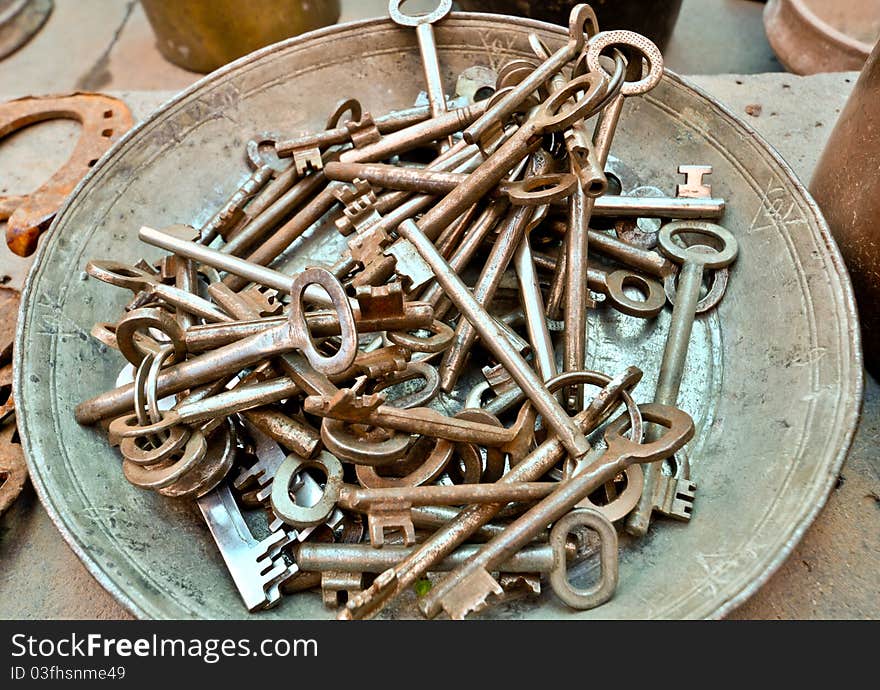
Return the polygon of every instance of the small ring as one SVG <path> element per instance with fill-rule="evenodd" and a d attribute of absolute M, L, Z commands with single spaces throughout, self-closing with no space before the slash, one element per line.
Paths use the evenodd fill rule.
<path fill-rule="evenodd" d="M 314 458 L 308 459 L 292 454 L 288 455 L 278 468 L 272 482 L 271 505 L 274 512 L 284 522 L 298 529 L 317 526 L 326 521 L 336 506 L 343 480 L 343 467 L 339 460 L 330 453 L 323 452 Z M 313 506 L 301 506 L 296 504 L 290 496 L 290 484 L 296 473 L 310 467 L 318 468 L 326 474 L 326 483 L 321 497 Z"/>
<path fill-rule="evenodd" d="M 422 328 L 434 334 L 426 338 L 416 336 L 406 331 L 391 331 L 387 333 L 388 340 L 395 344 L 406 348 L 414 352 L 429 353 L 438 353 L 447 349 L 453 340 L 454 332 L 452 328 L 441 321 L 435 319 L 430 325 Z"/>
<path fill-rule="evenodd" d="M 386 399 L 385 404 L 402 409 L 424 406 L 437 395 L 440 388 L 440 377 L 436 368 L 424 362 L 410 361 L 404 370 L 399 372 L 394 372 L 378 382 L 372 389 L 371 394 L 380 392 L 396 384 L 420 378 L 424 379 L 425 383 L 421 389 L 395 399 Z"/>
<path fill-rule="evenodd" d="M 480 462 L 481 472 L 476 482 L 496 482 L 504 474 L 505 454 L 499 447 L 485 447 L 486 453 L 485 469 L 482 465 L 482 458 Z M 455 418 L 499 427 L 503 426 L 496 416 L 482 409 L 463 409 L 455 415 Z M 468 449 L 480 457 L 479 453 L 475 444 L 467 443 L 460 443 L 455 445 L 460 454 L 468 453 Z M 465 461 L 466 467 L 469 462 Z"/>
<path fill-rule="evenodd" d="M 166 466 L 162 467 L 146 466 L 132 462 L 127 459 L 123 462 L 123 472 L 127 480 L 132 484 L 141 488 L 158 489 L 170 485 L 180 478 L 199 463 L 204 457 L 207 450 L 207 442 L 203 434 L 197 430 L 191 434 L 185 445 L 183 452 L 180 458 Z"/>
<path fill-rule="evenodd" d="M 611 522 L 615 522 L 627 516 L 637 505 L 644 486 L 644 473 L 640 465 L 634 464 L 623 470 L 627 480 L 626 488 L 614 500 L 600 505 L 593 503 L 588 496 L 578 503 L 575 507 L 588 508 L 599 512 Z"/>
<path fill-rule="evenodd" d="M 126 460 L 138 465 L 150 465 L 157 464 L 166 460 L 183 447 L 188 441 L 191 434 L 190 427 L 183 425 L 175 425 L 170 428 L 168 436 L 158 447 L 147 449 L 141 448 L 138 444 L 138 440 L 144 437 L 128 437 L 122 438 L 119 447 L 121 453 Z"/>
<path fill-rule="evenodd" d="M 236 460 L 238 449 L 234 427 L 230 419 L 227 424 L 219 428 L 208 436 L 205 453 L 198 463 L 188 469 L 172 483 L 158 488 L 157 492 L 166 497 L 179 498 L 200 497 L 212 490 L 223 480 Z"/>
<path fill-rule="evenodd" d="M 606 295 L 610 302 L 618 311 L 631 316 L 642 318 L 652 318 L 661 312 L 666 303 L 667 295 L 660 283 L 635 272 L 619 269 L 608 274 L 606 280 L 607 290 Z M 633 285 L 647 296 L 643 300 L 633 299 L 625 293 L 624 288 L 628 285 Z"/>
<path fill-rule="evenodd" d="M 605 94 L 608 82 L 604 73 L 591 72 L 585 75 L 571 80 L 545 100 L 535 118 L 536 123 L 546 132 L 560 131 L 566 129 L 576 122 L 590 117 Z M 581 91 L 585 93 L 571 102 L 576 93 Z"/>
<path fill-rule="evenodd" d="M 695 430 L 693 419 L 688 413 L 675 407 L 653 403 L 645 403 L 638 405 L 642 421 L 659 424 L 666 429 L 657 440 L 642 442 L 639 435 L 631 433 L 629 439 L 622 435 L 626 430 L 631 428 L 631 421 L 627 415 L 622 415 L 608 424 L 605 429 L 604 438 L 608 448 L 607 452 L 615 457 L 627 458 L 627 464 L 653 462 L 663 460 L 675 454 L 693 437 Z"/>
<path fill-rule="evenodd" d="M 604 604 L 614 596 L 618 582 L 618 540 L 617 533 L 611 522 L 599 512 L 586 508 L 578 508 L 568 513 L 556 522 L 551 530 L 550 541 L 553 552 L 553 568 L 550 573 L 549 580 L 553 591 L 564 604 L 578 610 L 587 610 Z M 576 527 L 586 527 L 596 532 L 600 539 L 600 552 L 601 576 L 598 583 L 587 589 L 577 588 L 569 582 L 567 566 L 566 543 L 568 535 Z"/>
<path fill-rule="evenodd" d="M 174 349 L 171 345 L 164 345 L 160 350 L 153 358 L 148 371 L 145 383 L 147 410 L 151 424 L 155 424 L 161 421 L 163 417 L 162 411 L 159 406 L 158 389 L 158 378 L 162 368 L 166 361 L 170 357 L 175 354 Z"/>
<path fill-rule="evenodd" d="M 574 6 L 570 14 L 568 25 L 571 49 L 576 53 L 581 51 L 587 39 L 595 35 L 599 30 L 599 25 L 598 20 L 594 11 L 589 4 L 579 4 Z"/>
<path fill-rule="evenodd" d="M 389 477 L 378 474 L 374 467 L 360 464 L 356 465 L 355 470 L 356 476 L 360 484 L 366 488 L 408 487 L 419 486 L 433 481 L 439 477 L 447 466 L 455 449 L 455 444 L 445 439 L 423 437 L 413 445 L 414 449 L 423 438 L 427 442 L 433 442 L 433 447 L 427 458 L 414 470 L 402 477 Z"/>
<path fill-rule="evenodd" d="M 127 314 L 116 324 L 115 335 L 118 348 L 125 358 L 134 365 L 138 366 L 147 354 L 139 343 L 137 336 L 139 332 L 153 327 L 167 337 L 172 347 L 175 361 L 180 362 L 186 358 L 186 334 L 177 321 L 169 312 L 163 309 L 154 307 L 147 307 L 133 310 Z"/>
<path fill-rule="evenodd" d="M 702 314 L 715 308 L 724 296 L 729 280 L 729 268 L 725 267 L 712 271 L 711 277 L 712 282 L 706 295 L 697 303 L 696 314 Z M 676 278 L 676 274 L 669 274 L 664 280 L 664 288 L 667 300 L 674 306 L 677 294 Z"/>
<path fill-rule="evenodd" d="M 92 260 L 86 263 L 86 271 L 90 276 L 109 284 L 119 287 L 126 288 L 136 293 L 159 283 L 156 277 L 136 267 L 119 262 L 111 261 L 98 261 Z"/>
<path fill-rule="evenodd" d="M 388 438 L 384 440 L 366 440 L 351 431 L 344 421 L 326 417 L 322 421 L 320 433 L 321 438 L 328 450 L 340 458 L 354 463 L 375 466 L 387 465 L 400 460 L 406 453 L 411 441 L 410 434 L 395 432 Z"/>
<path fill-rule="evenodd" d="M 281 160 L 277 153 L 275 146 L 280 136 L 274 133 L 262 133 L 246 143 L 246 152 L 249 162 L 257 169 L 261 167 L 266 166 L 277 172 L 282 172 L 287 169 L 289 163 Z M 262 147 L 265 147 L 265 153 Z"/>

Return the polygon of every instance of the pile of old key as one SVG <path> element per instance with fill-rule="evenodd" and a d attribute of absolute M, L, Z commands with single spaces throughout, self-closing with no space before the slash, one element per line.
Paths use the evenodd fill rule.
<path fill-rule="evenodd" d="M 553 53 L 533 34 L 534 60 L 514 59 L 486 82 L 486 67 L 469 70 L 456 101 L 444 96 L 430 30 L 418 31 L 429 87 L 428 104 L 373 119 L 354 101 L 342 102 L 324 131 L 285 141 L 251 141 L 248 150 L 256 170 L 202 227 L 140 228 L 141 241 L 172 252 L 157 264 L 91 261 L 89 275 L 136 293 L 121 320 L 97 325 L 93 334 L 129 360 L 119 387 L 80 404 L 75 414 L 83 425 L 108 420 L 110 442 L 119 445 L 127 480 L 167 496 L 195 497 L 249 611 L 274 605 L 284 593 L 319 587 L 341 618 L 372 617 L 404 593 L 430 618 L 443 610 L 456 619 L 519 586 L 538 592 L 543 574 L 562 603 L 582 611 L 610 600 L 617 584 L 618 525 L 633 535 L 645 535 L 653 512 L 690 519 L 694 487 L 686 473 L 669 474 L 664 466 L 694 435 L 694 423 L 676 404 L 695 314 L 716 304 L 723 288 L 701 298 L 704 268 L 722 285 L 738 246 L 731 234 L 716 224 L 725 204 L 708 196 L 694 165 L 676 197 L 637 198 L 609 192 L 606 171 L 611 143 L 625 100 L 653 89 L 662 76 L 662 58 L 653 43 L 629 31 L 599 32 L 591 8 L 581 4 L 572 9 L 569 41 Z M 665 307 L 668 295 L 674 305 L 654 403 L 636 405 L 630 395 L 643 373 L 635 366 L 609 374 L 585 369 L 589 311 L 614 308 L 633 318 L 655 318 Z M 329 262 L 302 255 L 303 235 L 317 233 L 348 245 Z M 585 558 L 599 574 L 595 585 L 573 585 L 568 569 Z M 265 533 L 253 538 L 242 513 L 257 507 L 268 514 Z M 435 21 L 446 13 L 440 9 L 420 21 Z M 666 221 L 655 232 L 644 219 Z M 392 18 L 406 21 L 393 1 Z"/>

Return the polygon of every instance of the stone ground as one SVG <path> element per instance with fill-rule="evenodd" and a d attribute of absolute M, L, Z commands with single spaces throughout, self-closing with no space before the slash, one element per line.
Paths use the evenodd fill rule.
<path fill-rule="evenodd" d="M 748 0 L 686 0 L 676 32 L 665 54 L 669 68 L 693 76 L 693 81 L 749 122 L 787 159 L 802 180 L 808 181 L 824 143 L 857 75 L 850 73 L 803 78 L 785 74 L 756 74 L 781 70 L 765 39 L 761 23 L 762 4 Z M 795 551 L 768 583 L 729 617 L 775 619 L 880 618 L 880 456 L 880 385 L 868 375 L 862 420 L 852 450 L 826 506 Z M 0 102 L 24 95 L 90 90 L 112 91 L 128 103 L 136 117 L 142 117 L 174 91 L 190 84 L 199 76 L 166 63 L 154 48 L 154 39 L 140 5 L 132 0 L 55 0 L 56 10 L 42 31 L 24 48 L 0 63 Z M 0 619 L 85 618 L 127 618 L 131 616 L 98 584 L 60 537 L 30 486 L 0 521 Z M 0 193 L 22 193 L 34 188 L 65 159 L 74 144 L 75 124 L 47 123 L 7 138 L 0 149 Z M 385 0 L 342 0 L 344 20 L 384 14 Z M 30 263 L 12 255 L 0 246 L 0 273 L 10 275 L 12 284 L 20 287 Z"/>

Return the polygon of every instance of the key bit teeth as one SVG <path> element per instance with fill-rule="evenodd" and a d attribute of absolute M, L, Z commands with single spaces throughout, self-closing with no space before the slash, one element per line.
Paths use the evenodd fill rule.
<path fill-rule="evenodd" d="M 397 573 L 393 568 L 389 568 L 378 576 L 368 588 L 350 597 L 345 606 L 337 614 L 337 620 L 348 620 L 363 619 L 371 617 L 381 610 L 382 604 L 392 596 L 397 582 Z"/>
<path fill-rule="evenodd" d="M 305 176 L 311 171 L 319 171 L 323 169 L 323 161 L 320 149 L 317 147 L 309 147 L 294 152 L 293 157 L 293 163 L 299 176 Z"/>
<path fill-rule="evenodd" d="M 498 596 L 504 595 L 504 590 L 499 584 L 486 570 L 481 568 L 470 574 L 442 596 L 439 601 L 442 608 L 452 620 L 463 620 L 469 613 L 478 611 L 485 607 L 487 599 L 492 593 Z M 427 600 L 420 603 L 423 613 L 429 615 Z"/>

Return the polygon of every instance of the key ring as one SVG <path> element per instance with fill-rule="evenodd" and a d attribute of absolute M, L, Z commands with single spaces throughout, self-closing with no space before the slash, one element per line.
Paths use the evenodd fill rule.
<path fill-rule="evenodd" d="M 557 521 L 551 530 L 550 539 L 553 555 L 553 567 L 549 575 L 549 581 L 556 596 L 565 604 L 575 609 L 584 610 L 595 608 L 613 598 L 618 582 L 618 538 L 617 533 L 610 520 L 597 511 L 586 508 L 578 508 L 571 511 Z M 591 587 L 585 589 L 572 585 L 569 578 L 566 545 L 568 535 L 577 527 L 584 527 L 592 530 L 599 536 L 600 544 L 599 550 L 601 573 L 599 581 Z"/>
<path fill-rule="evenodd" d="M 120 353 L 133 365 L 138 366 L 148 353 L 145 349 L 144 342 L 156 343 L 153 339 L 146 336 L 141 332 L 150 329 L 155 329 L 164 335 L 170 344 L 174 358 L 173 362 L 180 362 L 185 359 L 187 351 L 185 340 L 185 332 L 175 318 L 167 310 L 155 307 L 146 307 L 130 311 L 115 325 L 115 340 Z M 157 350 L 161 349 L 164 343 L 157 343 Z"/>
<path fill-rule="evenodd" d="M 170 464 L 159 467 L 153 465 L 149 466 L 131 461 L 127 456 L 123 462 L 123 472 L 127 480 L 134 485 L 142 488 L 159 489 L 172 484 L 199 463 L 204 456 L 207 449 L 207 441 L 200 430 L 195 430 L 189 437 L 179 458 Z"/>
<path fill-rule="evenodd" d="M 119 446 L 120 452 L 126 460 L 137 465 L 147 466 L 162 463 L 171 457 L 187 444 L 191 435 L 191 429 L 184 425 L 175 425 L 169 429 L 168 437 L 157 447 L 144 448 L 146 438 L 142 436 L 122 438 Z"/>
<path fill-rule="evenodd" d="M 360 484 L 366 488 L 380 488 L 423 485 L 437 479 L 447 466 L 452 457 L 455 448 L 453 443 L 443 439 L 423 437 L 415 442 L 407 452 L 407 457 L 399 461 L 404 464 L 412 453 L 418 452 L 420 445 L 431 443 L 432 447 L 426 459 L 414 469 L 402 477 L 392 477 L 380 475 L 373 466 L 359 464 L 355 465 L 355 474 Z"/>
<path fill-rule="evenodd" d="M 209 432 L 201 430 L 206 436 L 207 446 L 199 459 L 173 482 L 157 489 L 158 493 L 166 497 L 181 498 L 200 497 L 212 490 L 225 478 L 235 461 L 238 449 L 234 427 L 230 419 L 229 423 Z"/>

